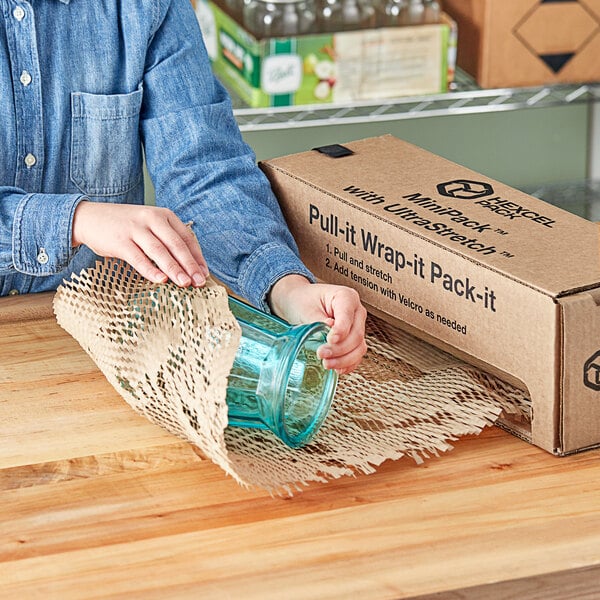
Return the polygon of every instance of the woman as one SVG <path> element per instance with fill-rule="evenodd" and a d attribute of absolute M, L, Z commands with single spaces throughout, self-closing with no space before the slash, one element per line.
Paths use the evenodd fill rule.
<path fill-rule="evenodd" d="M 364 331 L 366 312 L 355 291 L 345 287 L 317 283 L 301 261 L 268 182 L 256 165 L 254 154 L 241 138 L 227 94 L 212 73 L 190 0 L 35 0 L 0 0 L 2 24 L 0 35 L 0 295 L 54 290 L 66 276 L 92 265 L 99 255 L 124 259 L 150 281 L 202 286 L 208 275 L 208 264 L 215 276 L 252 303 L 291 322 L 325 321 L 332 327 L 326 344 L 318 350 L 325 366 L 344 374 L 357 366 L 365 352 Z M 156 191 L 156 206 L 144 206 L 142 151 Z"/>

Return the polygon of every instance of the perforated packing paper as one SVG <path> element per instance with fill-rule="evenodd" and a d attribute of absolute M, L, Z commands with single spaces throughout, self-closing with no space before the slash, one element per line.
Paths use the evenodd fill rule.
<path fill-rule="evenodd" d="M 58 323 L 77 340 L 121 396 L 137 411 L 158 425 L 193 444 L 242 485 L 264 487 L 272 493 L 294 493 L 307 483 L 374 471 L 382 462 L 408 456 L 418 461 L 451 449 L 451 442 L 464 435 L 479 433 L 484 427 L 493 424 L 502 412 L 528 419 L 530 403 L 526 393 L 415 338 L 374 316 L 368 316 L 366 337 L 369 351 L 360 366 L 352 373 L 341 377 L 330 413 L 312 443 L 302 449 L 290 449 L 269 431 L 227 427 L 226 385 L 241 334 L 240 327 L 230 311 L 226 289 L 211 280 L 202 289 L 180 288 L 173 284 L 151 284 L 120 260 L 98 261 L 95 267 L 72 277 L 57 290 L 53 305 Z"/>

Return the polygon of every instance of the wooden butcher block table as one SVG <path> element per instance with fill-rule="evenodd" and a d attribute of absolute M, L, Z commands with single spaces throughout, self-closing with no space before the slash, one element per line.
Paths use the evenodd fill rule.
<path fill-rule="evenodd" d="M 410 458 L 383 464 L 375 474 L 313 485 L 291 498 L 272 497 L 262 490 L 247 491 L 187 444 L 133 413 L 75 341 L 57 325 L 51 311 L 51 295 L 0 299 L 0 598 L 26 598 L 261 599 L 485 598 L 595 598 L 600 586 L 600 450 L 558 459 L 496 428 L 457 442 L 453 451 L 418 466 Z"/>

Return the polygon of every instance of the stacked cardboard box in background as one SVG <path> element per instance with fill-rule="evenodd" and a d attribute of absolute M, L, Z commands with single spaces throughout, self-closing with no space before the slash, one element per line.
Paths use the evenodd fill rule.
<path fill-rule="evenodd" d="M 457 65 L 473 76 L 481 86 L 492 88 L 600 81 L 600 0 L 444 0 L 443 8 L 457 22 L 459 34 Z"/>

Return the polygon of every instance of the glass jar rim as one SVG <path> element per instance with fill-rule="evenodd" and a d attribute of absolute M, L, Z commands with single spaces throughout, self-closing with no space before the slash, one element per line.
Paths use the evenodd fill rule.
<path fill-rule="evenodd" d="M 287 404 L 286 400 L 287 386 L 283 378 L 283 374 L 289 371 L 300 350 L 311 336 L 322 334 L 326 343 L 326 335 L 330 328 L 322 322 L 313 323 L 296 326 L 301 333 L 295 341 L 294 346 L 289 348 L 289 354 L 284 360 L 277 374 L 275 388 L 279 390 L 279 398 L 275 404 L 277 408 L 274 417 L 274 422 L 278 429 L 278 435 L 289 447 L 296 448 L 303 446 L 310 442 L 319 430 L 329 411 L 338 384 L 338 373 L 334 370 L 323 370 L 323 386 L 321 400 L 318 409 L 313 415 L 310 426 L 298 433 L 289 432 L 286 422 L 286 416 Z"/>

